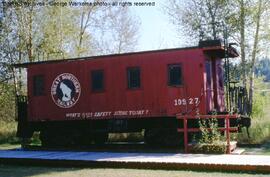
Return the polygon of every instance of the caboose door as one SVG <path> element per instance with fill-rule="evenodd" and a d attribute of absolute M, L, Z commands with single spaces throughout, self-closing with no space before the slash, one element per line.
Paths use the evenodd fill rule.
<path fill-rule="evenodd" d="M 222 66 L 221 59 L 212 59 L 206 61 L 206 77 L 207 75 L 206 83 L 207 107 L 207 111 L 209 112 L 216 111 L 221 112 L 225 111 L 224 89 L 223 80 L 223 70 Z"/>
<path fill-rule="evenodd" d="M 225 110 L 225 99 L 224 82 L 224 72 L 222 63 L 221 59 L 217 59 L 216 61 L 215 59 L 215 79 L 216 77 L 215 82 L 216 85 L 215 90 L 216 90 L 215 95 L 216 93 L 215 100 L 215 107 L 218 112 L 224 112 Z"/>

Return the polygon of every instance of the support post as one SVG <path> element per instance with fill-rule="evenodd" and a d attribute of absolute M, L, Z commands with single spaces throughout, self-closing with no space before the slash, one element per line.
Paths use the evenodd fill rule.
<path fill-rule="evenodd" d="M 185 116 L 183 120 L 184 132 L 184 143 L 185 153 L 188 153 L 188 134 L 187 121 L 187 117 Z"/>
<path fill-rule="evenodd" d="M 225 118 L 226 124 L 225 123 L 226 127 L 226 133 L 227 147 L 227 154 L 230 154 L 231 153 L 230 142 L 230 122 L 229 115 L 226 115 L 226 120 Z"/>

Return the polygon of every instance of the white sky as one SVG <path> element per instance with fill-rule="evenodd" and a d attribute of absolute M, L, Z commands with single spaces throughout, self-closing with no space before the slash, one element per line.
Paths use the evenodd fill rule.
<path fill-rule="evenodd" d="M 150 50 L 160 49 L 167 48 L 171 48 L 180 47 L 184 45 L 180 40 L 179 42 L 179 35 L 174 27 L 170 22 L 168 17 L 162 8 L 165 2 L 166 4 L 166 0 L 143 0 L 139 1 L 133 0 L 133 2 L 155 2 L 155 6 L 150 6 L 138 7 L 132 6 L 131 8 L 135 14 L 136 15 L 141 19 L 140 34 L 138 49 L 139 51 Z"/>

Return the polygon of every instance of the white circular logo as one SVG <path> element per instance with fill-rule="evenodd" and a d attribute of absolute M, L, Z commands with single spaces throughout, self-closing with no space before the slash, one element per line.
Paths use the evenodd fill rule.
<path fill-rule="evenodd" d="M 64 73 L 62 74 L 57 76 L 53 82 L 51 88 L 51 95 L 53 100 L 56 105 L 62 108 L 69 108 L 75 105 L 78 100 L 80 96 L 81 90 L 80 84 L 78 80 L 73 74 L 68 73 Z"/>

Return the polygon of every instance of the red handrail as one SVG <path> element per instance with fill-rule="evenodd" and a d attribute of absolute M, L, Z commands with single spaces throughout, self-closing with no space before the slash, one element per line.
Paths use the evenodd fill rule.
<path fill-rule="evenodd" d="M 188 120 L 191 119 L 214 119 L 212 118 L 221 119 L 225 119 L 225 127 L 223 128 L 218 128 L 219 131 L 225 131 L 226 135 L 227 148 L 226 151 L 227 154 L 230 154 L 230 132 L 235 132 L 239 129 L 238 128 L 232 127 L 230 127 L 230 119 L 235 119 L 240 117 L 240 115 L 236 114 L 217 115 L 186 115 L 178 114 L 176 115 L 177 119 L 182 119 L 184 127 L 182 128 L 177 128 L 178 132 L 184 132 L 184 147 L 185 153 L 188 153 L 188 133 L 191 132 L 197 132 L 202 131 L 198 128 L 188 128 L 187 123 Z M 211 131 L 211 128 L 206 128 L 210 131 Z"/>

